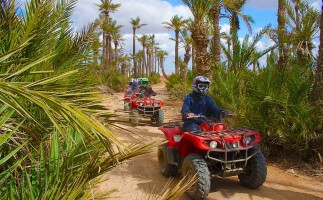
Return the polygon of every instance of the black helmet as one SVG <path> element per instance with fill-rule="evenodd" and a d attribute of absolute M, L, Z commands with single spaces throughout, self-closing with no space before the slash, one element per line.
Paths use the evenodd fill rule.
<path fill-rule="evenodd" d="M 202 76 L 198 76 L 193 79 L 192 88 L 194 89 L 192 90 L 202 95 L 206 95 L 207 92 L 209 87 L 210 81 L 207 77 Z"/>

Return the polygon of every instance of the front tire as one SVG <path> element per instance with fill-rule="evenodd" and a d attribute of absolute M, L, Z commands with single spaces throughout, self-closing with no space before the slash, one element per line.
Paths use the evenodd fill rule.
<path fill-rule="evenodd" d="M 139 124 L 139 119 L 140 121 L 139 115 L 139 111 L 137 109 L 133 109 L 132 111 L 131 109 L 130 116 L 130 121 L 134 126 L 138 126 Z"/>
<path fill-rule="evenodd" d="M 191 178 L 192 177 L 196 174 L 197 178 L 197 182 L 187 191 L 188 196 L 193 199 L 196 200 L 202 200 L 206 198 L 207 197 L 210 190 L 211 182 L 210 177 L 210 173 L 208 167 L 206 163 L 201 156 L 200 156 L 196 154 L 189 154 L 184 160 L 182 168 L 182 177 L 187 176 L 187 178 Z"/>
<path fill-rule="evenodd" d="M 167 144 L 163 144 L 158 147 L 158 159 L 159 165 L 161 172 L 165 177 L 176 176 L 178 172 L 178 169 L 176 165 L 169 164 L 167 161 Z"/>
<path fill-rule="evenodd" d="M 161 109 L 157 111 L 155 119 L 156 121 L 156 126 L 159 127 L 163 125 L 164 121 L 164 113 L 162 109 Z"/>
<path fill-rule="evenodd" d="M 129 102 L 125 101 L 124 102 L 124 111 L 129 111 L 130 109 Z"/>
<path fill-rule="evenodd" d="M 266 160 L 261 151 L 258 151 L 253 157 L 249 159 L 244 173 L 238 175 L 241 184 L 247 188 L 251 189 L 255 189 L 261 186 L 265 182 L 267 174 L 267 171 Z M 253 150 L 256 151 L 257 149 Z"/>

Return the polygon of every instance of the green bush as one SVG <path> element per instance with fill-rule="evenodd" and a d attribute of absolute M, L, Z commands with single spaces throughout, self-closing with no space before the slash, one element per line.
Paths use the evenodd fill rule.
<path fill-rule="evenodd" d="M 224 69 L 218 69 L 215 74 L 214 82 L 211 86 L 209 93 L 218 105 L 224 108 L 232 110 L 237 114 L 234 124 L 238 126 L 247 126 L 259 130 L 262 135 L 263 142 L 262 143 L 267 152 L 275 156 L 278 154 L 292 155 L 307 161 L 313 160 L 318 154 L 314 152 L 322 152 L 322 148 L 319 141 L 322 136 L 322 131 L 320 127 L 322 120 L 322 108 L 314 105 L 311 101 L 311 91 L 313 80 L 313 73 L 309 66 L 305 66 L 294 63 L 292 68 L 287 72 L 283 72 L 274 65 L 270 65 L 258 72 L 252 72 L 248 70 L 243 70 L 237 73 L 228 72 Z"/>
<path fill-rule="evenodd" d="M 149 76 L 149 80 L 150 84 L 156 84 L 161 82 L 160 78 L 160 74 L 156 73 L 152 73 L 150 77 Z"/>
<path fill-rule="evenodd" d="M 119 92 L 123 91 L 126 87 L 129 81 L 129 78 L 123 75 L 119 72 L 116 72 L 112 70 L 109 70 L 109 71 L 101 73 L 101 74 L 97 76 L 99 77 L 101 84 L 108 86 L 108 87 L 117 92 Z"/>
<path fill-rule="evenodd" d="M 176 99 L 184 99 L 192 90 L 190 85 L 178 83 L 174 85 L 170 90 L 172 97 Z"/>
<path fill-rule="evenodd" d="M 186 95 L 192 91 L 192 87 L 191 87 L 193 79 L 195 78 L 196 74 L 196 72 L 194 71 L 188 71 L 187 74 L 187 79 L 183 82 L 181 79 L 180 75 L 172 74 L 172 75 L 168 77 L 168 82 L 166 82 L 166 86 L 167 90 L 171 92 L 172 97 L 176 99 L 184 99 Z"/>

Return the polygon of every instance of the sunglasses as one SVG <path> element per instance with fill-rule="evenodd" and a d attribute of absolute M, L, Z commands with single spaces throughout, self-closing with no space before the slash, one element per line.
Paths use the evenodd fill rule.
<path fill-rule="evenodd" d="M 196 86 L 198 86 L 198 89 L 208 89 L 209 85 L 208 84 L 200 83 Z"/>

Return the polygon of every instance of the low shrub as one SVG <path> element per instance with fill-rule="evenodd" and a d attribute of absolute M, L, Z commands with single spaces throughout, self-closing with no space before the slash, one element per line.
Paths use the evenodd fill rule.
<path fill-rule="evenodd" d="M 193 79 L 195 78 L 196 74 L 196 72 L 194 71 L 188 71 L 186 80 L 183 82 L 181 79 L 180 75 L 172 74 L 172 75 L 168 77 L 168 82 L 166 82 L 166 86 L 167 90 L 171 92 L 172 97 L 176 99 L 184 99 L 186 95 L 192 91 L 192 87 L 191 87 Z"/>
<path fill-rule="evenodd" d="M 123 75 L 119 72 L 116 72 L 112 70 L 109 71 L 105 72 L 104 72 L 99 75 L 98 76 L 100 80 L 100 83 L 107 86 L 113 90 L 117 92 L 119 92 L 123 91 L 126 87 L 129 81 L 129 78 Z"/>
<path fill-rule="evenodd" d="M 156 84 L 161 82 L 160 75 L 161 74 L 156 73 L 152 73 L 150 77 L 149 76 L 149 80 L 150 84 Z"/>
<path fill-rule="evenodd" d="M 293 63 L 292 68 L 285 72 L 278 69 L 275 64 L 270 65 L 258 72 L 254 72 L 247 70 L 242 70 L 236 73 L 231 72 L 224 69 L 219 69 L 215 72 L 214 81 L 210 88 L 209 94 L 221 108 L 233 110 L 237 115 L 234 122 L 235 126 L 247 126 L 259 130 L 262 135 L 263 142 L 262 143 L 268 154 L 277 157 L 277 155 L 286 156 L 290 156 L 310 162 L 317 160 L 319 153 L 323 154 L 323 149 L 320 143 L 323 137 L 321 124 L 322 116 L 322 108 L 314 105 L 311 101 L 313 74 L 310 67 Z"/>

